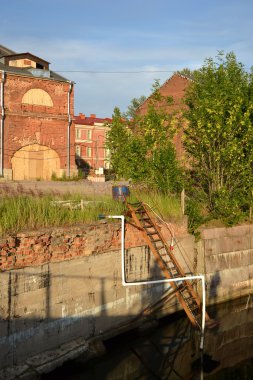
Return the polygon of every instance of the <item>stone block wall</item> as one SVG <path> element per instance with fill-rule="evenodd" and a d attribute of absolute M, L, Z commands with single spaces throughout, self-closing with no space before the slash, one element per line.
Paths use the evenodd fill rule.
<path fill-rule="evenodd" d="M 145 307 L 156 302 L 169 286 L 168 284 L 123 287 L 122 279 L 121 253 L 120 249 L 121 223 L 101 223 L 65 228 L 50 229 L 27 233 L 22 233 L 4 238 L 0 242 L 1 265 L 0 282 L 1 289 L 0 312 L 0 362 L 2 367 L 24 366 L 30 369 L 37 362 L 29 359 L 32 355 L 40 355 L 45 351 L 56 349 L 71 341 L 81 338 L 87 340 L 109 332 L 112 335 L 117 334 L 119 328 L 131 328 L 131 323 Z M 126 263 L 126 273 L 128 281 L 137 281 L 161 278 L 161 273 L 139 231 L 127 224 L 125 233 Z M 189 249 L 193 255 L 192 237 L 182 236 L 181 248 Z M 174 303 L 167 312 L 174 312 L 180 307 Z M 179 254 L 179 250 L 175 246 L 175 254 Z"/>
<path fill-rule="evenodd" d="M 198 264 L 198 272 L 206 274 L 208 301 L 210 303 L 222 302 L 234 298 L 249 294 L 253 285 L 253 225 L 243 225 L 229 228 L 219 228 L 203 229 L 201 232 L 201 239 L 196 245 Z"/>
<path fill-rule="evenodd" d="M 43 352 L 58 349 L 68 343 L 81 339 L 78 350 L 88 340 L 95 337 L 99 338 L 105 334 L 116 335 L 121 328 L 129 329 L 139 314 L 149 305 L 155 303 L 169 286 L 169 284 L 133 286 L 123 287 L 122 282 L 121 252 L 120 250 L 121 224 L 116 222 L 99 222 L 101 223 L 64 228 L 57 228 L 18 234 L 0 239 L 0 284 L 1 288 L 0 309 L 0 362 L 2 367 L 24 366 L 30 370 L 36 363 L 30 357 L 36 355 L 40 358 Z M 194 244 L 194 238 L 184 232 L 177 241 L 173 252 L 187 273 L 182 253 L 191 264 L 193 272 L 206 274 L 207 294 L 208 303 L 220 302 L 251 293 L 253 281 L 253 249 L 252 245 L 253 227 L 248 225 L 229 228 L 202 229 L 200 241 Z M 162 274 L 139 231 L 127 224 L 125 234 L 125 252 L 126 274 L 128 281 L 138 281 L 162 278 Z M 166 309 L 167 314 L 180 310 L 178 303 L 174 301 Z M 171 237 L 163 231 L 169 243 Z"/>

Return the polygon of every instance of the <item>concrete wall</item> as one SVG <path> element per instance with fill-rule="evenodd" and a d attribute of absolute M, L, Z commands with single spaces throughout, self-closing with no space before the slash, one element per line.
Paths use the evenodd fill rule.
<path fill-rule="evenodd" d="M 208 302 L 211 303 L 221 302 L 245 295 L 250 294 L 253 284 L 253 225 L 243 225 L 229 228 L 219 228 L 205 229 L 201 231 L 201 240 L 196 245 L 196 251 L 198 260 L 197 271 L 206 275 Z"/>
<path fill-rule="evenodd" d="M 100 223 L 96 224 L 18 234 L 4 238 L 0 241 L 1 269 L 0 282 L 1 290 L 0 311 L 1 315 L 0 328 L 0 368 L 13 367 L 22 369 L 25 374 L 32 369 L 34 373 L 47 371 L 67 359 L 87 350 L 87 340 L 116 334 L 123 329 L 130 329 L 138 314 L 147 306 L 157 301 L 169 285 L 158 285 L 122 287 L 121 271 L 120 238 L 121 227 L 119 223 Z M 175 255 L 187 272 L 182 255 L 187 256 L 194 272 L 207 274 L 207 296 L 210 303 L 219 302 L 245 294 L 249 294 L 252 284 L 252 245 L 253 226 L 238 226 L 240 227 L 202 230 L 201 239 L 196 245 L 192 236 L 182 233 L 174 249 Z M 126 275 L 128 280 L 136 281 L 162 278 L 160 271 L 142 237 L 134 227 L 127 225 L 125 237 L 126 259 Z M 171 313 L 181 309 L 174 298 L 164 312 Z M 2 378 L 8 379 L 5 372 Z"/>
<path fill-rule="evenodd" d="M 83 339 L 78 349 L 89 339 L 99 337 L 108 332 L 112 335 L 117 334 L 119 328 L 130 328 L 129 323 L 147 306 L 157 301 L 169 285 L 123 287 L 121 273 L 120 235 L 121 227 L 119 223 L 102 223 L 93 225 L 20 234 L 0 240 L 1 264 L 2 273 L 0 277 L 1 295 L 0 310 L 1 314 L 0 329 L 0 361 L 2 368 L 22 366 L 25 370 L 41 367 L 41 353 L 59 348 L 62 358 L 66 343 Z M 154 261 L 140 234 L 131 226 L 126 227 L 126 274 L 128 280 L 136 281 L 161 278 L 160 270 Z M 193 247 L 191 236 L 183 236 L 182 247 Z M 174 301 L 169 312 L 177 311 L 179 307 Z M 53 353 L 44 357 L 45 363 L 52 361 Z M 71 348 L 73 356 L 80 352 Z M 34 355 L 38 355 L 40 359 L 35 360 Z M 55 362 L 48 367 L 55 368 Z"/>

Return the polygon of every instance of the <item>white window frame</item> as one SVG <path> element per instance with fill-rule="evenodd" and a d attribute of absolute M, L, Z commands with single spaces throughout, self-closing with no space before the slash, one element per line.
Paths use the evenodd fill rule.
<path fill-rule="evenodd" d="M 86 156 L 88 157 L 92 157 L 92 148 L 90 147 L 86 147 Z"/>
<path fill-rule="evenodd" d="M 91 141 L 92 139 L 92 130 L 90 129 L 88 129 L 86 134 L 87 140 L 87 141 Z"/>
<path fill-rule="evenodd" d="M 80 128 L 76 128 L 76 140 L 80 140 L 81 138 L 81 129 Z"/>
<path fill-rule="evenodd" d="M 81 146 L 80 145 L 76 145 L 76 147 L 75 152 L 76 156 L 81 157 Z"/>

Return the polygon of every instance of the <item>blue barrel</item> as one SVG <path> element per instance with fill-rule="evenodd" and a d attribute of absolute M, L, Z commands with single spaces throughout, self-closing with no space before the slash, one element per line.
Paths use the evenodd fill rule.
<path fill-rule="evenodd" d="M 119 185 L 117 186 L 113 186 L 112 189 L 112 195 L 114 200 L 116 200 L 123 201 L 124 203 L 125 198 L 130 196 L 130 191 L 128 186 Z"/>

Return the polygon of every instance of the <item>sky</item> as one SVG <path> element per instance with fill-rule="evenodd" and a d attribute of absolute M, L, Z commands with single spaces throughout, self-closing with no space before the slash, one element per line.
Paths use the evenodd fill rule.
<path fill-rule="evenodd" d="M 176 71 L 186 67 L 192 69 L 200 68 L 208 57 L 214 58 L 221 49 L 226 53 L 233 51 L 248 70 L 253 64 L 253 0 L 247 0 L 92 0 L 44 0 L 40 2 L 32 0 L 9 0 L 1 3 L 0 43 L 17 52 L 29 52 L 51 62 L 50 69 L 75 82 L 75 115 L 81 112 L 87 115 L 95 114 L 99 117 L 111 117 L 115 106 L 119 107 L 123 113 L 134 97 L 149 96 L 155 79 L 160 79 L 161 84 L 165 81 Z"/>

